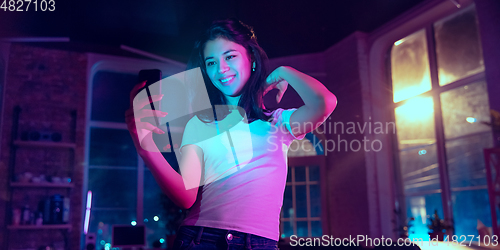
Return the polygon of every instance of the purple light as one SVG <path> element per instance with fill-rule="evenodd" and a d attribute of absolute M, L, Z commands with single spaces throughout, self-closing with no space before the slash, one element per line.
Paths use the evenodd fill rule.
<path fill-rule="evenodd" d="M 89 190 L 87 194 L 87 201 L 85 217 L 84 226 L 84 234 L 86 235 L 88 232 L 88 228 L 89 224 L 90 214 L 92 198 L 92 192 Z"/>

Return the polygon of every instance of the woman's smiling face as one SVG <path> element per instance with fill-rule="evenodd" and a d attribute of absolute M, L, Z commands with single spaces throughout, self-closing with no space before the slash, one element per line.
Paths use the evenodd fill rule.
<path fill-rule="evenodd" d="M 243 88 L 250 76 L 251 72 L 251 61 L 245 48 L 239 44 L 235 43 L 224 38 L 216 38 L 218 39 L 208 41 L 205 46 L 204 51 L 204 59 L 207 73 L 214 86 L 220 90 L 224 95 L 234 97 L 240 95 Z"/>

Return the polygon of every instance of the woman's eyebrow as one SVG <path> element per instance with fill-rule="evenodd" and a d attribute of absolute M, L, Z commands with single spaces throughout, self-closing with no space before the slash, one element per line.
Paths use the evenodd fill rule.
<path fill-rule="evenodd" d="M 224 55 L 230 52 L 234 52 L 232 51 L 237 52 L 238 52 L 238 51 L 234 49 L 231 49 L 226 51 L 222 54 Z M 215 57 L 209 56 L 211 57 L 206 57 L 204 61 L 207 61 L 208 59 L 212 59 Z"/>

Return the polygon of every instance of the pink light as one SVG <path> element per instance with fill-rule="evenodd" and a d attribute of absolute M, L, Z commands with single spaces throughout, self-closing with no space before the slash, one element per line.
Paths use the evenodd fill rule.
<path fill-rule="evenodd" d="M 90 210 L 86 210 L 85 219 L 84 232 L 85 236 L 88 232 L 89 220 L 90 214 Z"/>
<path fill-rule="evenodd" d="M 91 206 L 92 198 L 92 191 L 89 190 L 87 194 L 87 204 L 86 209 L 89 210 L 90 210 Z"/>
<path fill-rule="evenodd" d="M 89 190 L 87 194 L 87 201 L 85 217 L 84 226 L 84 234 L 86 235 L 88 232 L 89 223 L 90 215 L 91 206 L 92 198 L 92 192 Z"/>

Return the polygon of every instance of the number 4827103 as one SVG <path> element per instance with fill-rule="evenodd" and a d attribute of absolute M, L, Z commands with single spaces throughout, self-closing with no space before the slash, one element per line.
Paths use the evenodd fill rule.
<path fill-rule="evenodd" d="M 3 9 L 3 11 L 55 11 L 55 0 L 3 0 L 2 5 L 1 3 L 0 9 Z"/>

